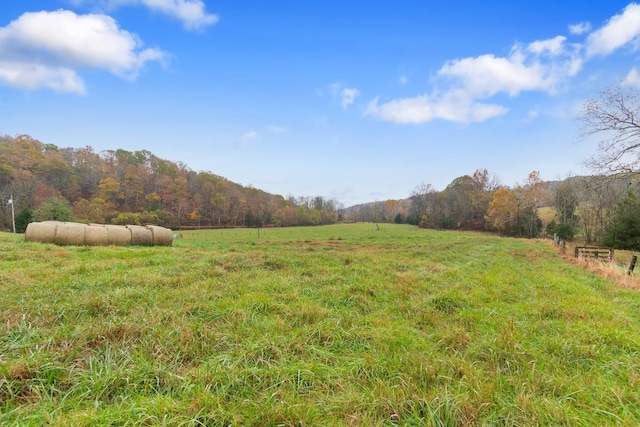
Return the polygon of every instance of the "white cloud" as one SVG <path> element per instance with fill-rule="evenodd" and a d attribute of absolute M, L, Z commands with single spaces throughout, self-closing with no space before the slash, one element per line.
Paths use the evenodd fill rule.
<path fill-rule="evenodd" d="M 482 122 L 495 117 L 501 116 L 507 113 L 509 109 L 501 105 L 493 104 L 475 103 L 471 105 L 468 113 L 469 121 L 474 122 Z"/>
<path fill-rule="evenodd" d="M 490 54 L 448 61 L 436 74 L 435 87 L 431 94 L 423 94 L 412 98 L 396 99 L 378 106 L 378 98 L 371 102 L 364 114 L 376 115 L 386 121 L 397 123 L 424 123 L 437 118 L 457 122 L 479 122 L 508 113 L 507 107 L 483 101 L 499 94 L 506 94 L 513 97 L 524 91 L 539 91 L 554 93 L 562 82 L 579 71 L 583 65 L 576 46 L 567 46 L 565 37 L 559 36 L 552 39 L 536 41 L 526 46 L 514 45 L 508 57 L 498 57 Z"/>
<path fill-rule="evenodd" d="M 568 27 L 571 34 L 578 35 L 584 34 L 590 31 L 591 29 L 591 24 L 588 22 L 581 22 L 581 23 L 570 25 Z"/>
<path fill-rule="evenodd" d="M 237 143 L 240 149 L 246 149 L 248 148 L 250 143 L 256 141 L 260 139 L 260 135 L 258 132 L 254 131 L 250 131 L 241 135 Z"/>
<path fill-rule="evenodd" d="M 545 40 L 535 41 L 531 43 L 527 46 L 527 50 L 536 55 L 542 55 L 557 56 L 562 55 L 565 51 L 565 45 L 566 37 L 562 36 L 557 36 L 554 38 Z"/>
<path fill-rule="evenodd" d="M 513 47 L 508 57 L 496 57 L 492 55 L 484 55 L 477 57 L 451 61 L 445 64 L 437 74 L 456 79 L 458 84 L 474 96 L 487 97 L 500 93 L 506 93 L 513 97 L 523 91 L 540 90 L 553 93 L 559 83 L 568 77 L 576 74 L 582 66 L 582 61 L 576 47 L 564 45 L 565 37 L 557 37 L 553 39 L 534 42 L 524 47 L 517 45 Z"/>
<path fill-rule="evenodd" d="M 523 90 L 530 90 L 536 88 L 548 89 L 554 83 L 545 77 L 545 73 L 539 63 L 528 66 L 522 61 L 520 54 L 509 58 L 496 57 L 492 55 L 483 55 L 478 57 L 451 61 L 443 66 L 439 71 L 439 75 L 455 79 L 470 95 L 481 97 L 488 97 L 500 92 L 505 92 L 512 96 L 518 95 Z"/>
<path fill-rule="evenodd" d="M 386 121 L 399 124 L 418 124 L 438 119 L 456 122 L 479 122 L 505 114 L 508 110 L 501 105 L 477 103 L 471 98 L 460 92 L 451 92 L 440 98 L 423 95 L 411 98 L 397 99 L 378 106 L 378 97 L 371 101 L 365 111 L 365 115 L 375 115 Z"/>
<path fill-rule="evenodd" d="M 529 110 L 526 116 L 525 121 L 531 121 L 539 117 L 540 115 L 540 111 L 537 106 L 534 108 Z"/>
<path fill-rule="evenodd" d="M 357 89 L 351 88 L 344 88 L 341 92 L 341 105 L 343 109 L 344 110 L 355 101 L 355 98 L 359 95 L 359 91 Z"/>
<path fill-rule="evenodd" d="M 354 103 L 356 97 L 360 95 L 360 93 L 357 89 L 345 87 L 344 83 L 338 82 L 327 85 L 332 96 L 334 98 L 339 100 L 343 110 L 346 110 L 348 106 Z M 315 91 L 320 97 L 322 94 L 321 92 Z"/>
<path fill-rule="evenodd" d="M 49 67 L 38 64 L 0 61 L 0 81 L 4 81 L 6 85 L 20 89 L 33 90 L 43 87 L 59 92 L 74 92 L 82 94 L 86 92 L 85 86 L 82 80 L 73 70 L 62 67 Z"/>
<path fill-rule="evenodd" d="M 110 7 L 117 7 L 121 5 L 135 5 L 140 4 L 152 10 L 171 16 L 180 20 L 186 28 L 190 30 L 199 29 L 217 23 L 218 19 L 217 15 L 208 13 L 205 4 L 202 0 L 105 0 Z"/>
<path fill-rule="evenodd" d="M 380 98 L 373 99 L 363 114 L 379 116 L 382 120 L 398 123 L 422 123 L 437 119 L 461 122 L 481 121 L 504 114 L 508 111 L 506 107 L 486 101 L 493 97 L 502 94 L 514 97 L 519 96 L 522 92 L 535 91 L 554 94 L 562 90 L 564 85 L 581 71 L 585 62 L 594 57 L 608 55 L 621 48 L 627 46 L 635 50 L 640 49 L 640 4 L 631 3 L 619 14 L 612 17 L 600 28 L 590 33 L 583 44 L 568 43 L 565 36 L 535 41 L 527 45 L 516 44 L 507 56 L 501 57 L 490 54 L 451 60 L 444 64 L 433 79 L 434 85 L 430 93 L 420 94 L 409 98 L 393 99 L 380 104 Z M 568 26 L 573 35 L 585 34 L 592 30 L 588 21 Z M 634 68 L 626 77 L 625 83 L 640 86 L 640 71 Z"/>
<path fill-rule="evenodd" d="M 157 49 L 149 49 L 139 50 L 142 44 L 136 35 L 120 29 L 114 19 L 108 16 L 99 14 L 77 15 L 72 11 L 61 10 L 53 12 L 42 12 L 25 13 L 7 26 L 0 28 L 0 79 L 9 86 L 30 89 L 44 87 L 59 91 L 84 93 L 84 84 L 78 74 L 77 69 L 82 68 L 104 69 L 121 77 L 135 79 L 146 62 L 165 60 L 165 54 Z"/>
<path fill-rule="evenodd" d="M 636 67 L 632 68 L 623 81 L 623 84 L 631 86 L 640 87 L 640 71 L 639 73 Z"/>
<path fill-rule="evenodd" d="M 586 44 L 586 53 L 588 57 L 600 55 L 607 55 L 619 48 L 631 42 L 637 43 L 640 35 L 640 4 L 631 3 L 625 8 L 621 14 L 613 16 L 603 27 L 593 32 L 587 37 Z"/>

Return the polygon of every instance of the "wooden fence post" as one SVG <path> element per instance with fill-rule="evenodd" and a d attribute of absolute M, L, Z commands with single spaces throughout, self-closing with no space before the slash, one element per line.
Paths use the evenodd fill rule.
<path fill-rule="evenodd" d="M 637 256 L 633 254 L 631 262 L 629 266 L 627 274 L 631 276 L 633 272 L 637 261 Z"/>

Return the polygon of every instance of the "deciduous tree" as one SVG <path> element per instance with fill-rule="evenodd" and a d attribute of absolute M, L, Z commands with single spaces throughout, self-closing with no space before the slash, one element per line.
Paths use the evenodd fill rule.
<path fill-rule="evenodd" d="M 621 83 L 611 86 L 599 93 L 597 97 L 586 102 L 579 113 L 578 119 L 582 122 L 581 133 L 583 137 L 596 137 L 600 139 L 597 153 L 587 163 L 599 173 L 610 174 L 636 174 L 640 166 L 640 91 L 632 86 Z"/>
<path fill-rule="evenodd" d="M 492 201 L 490 202 L 487 219 L 500 233 L 508 234 L 512 234 L 515 228 L 518 202 L 515 191 L 505 188 L 499 188 L 494 192 Z"/>
<path fill-rule="evenodd" d="M 34 218 L 39 221 L 53 220 L 58 221 L 73 221 L 72 209 L 66 201 L 55 197 L 53 197 L 36 209 L 34 213 Z"/>

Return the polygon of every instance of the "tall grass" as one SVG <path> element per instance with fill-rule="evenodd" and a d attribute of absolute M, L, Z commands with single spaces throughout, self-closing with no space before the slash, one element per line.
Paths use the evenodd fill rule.
<path fill-rule="evenodd" d="M 0 234 L 0 424 L 13 425 L 323 425 L 422 425 L 445 426 L 484 425 L 639 425 L 640 417 L 640 295 L 565 260 L 544 242 L 509 239 L 480 234 L 432 231 L 405 226 L 360 224 L 288 229 L 222 230 L 184 232 L 171 248 L 145 247 L 63 247 L 25 242 L 12 234 Z"/>
<path fill-rule="evenodd" d="M 564 256 L 566 260 L 601 276 L 614 281 L 619 285 L 629 289 L 640 290 L 640 262 L 632 270 L 631 265 L 633 256 L 639 253 L 628 250 L 614 250 L 614 260 L 603 258 L 596 259 L 589 257 L 575 257 L 575 250 L 576 243 L 562 248 L 555 249 Z"/>

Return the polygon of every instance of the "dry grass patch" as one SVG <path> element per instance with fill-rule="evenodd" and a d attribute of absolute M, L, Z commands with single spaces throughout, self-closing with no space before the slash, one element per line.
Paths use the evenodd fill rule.
<path fill-rule="evenodd" d="M 566 260 L 575 265 L 577 265 L 602 277 L 616 282 L 619 285 L 624 288 L 640 291 L 640 264 L 636 265 L 636 268 L 631 275 L 628 271 L 631 259 L 634 253 L 629 251 L 616 251 L 614 255 L 614 262 L 589 258 L 575 257 L 572 246 L 565 249 L 556 248 L 557 252 L 561 253 Z"/>

